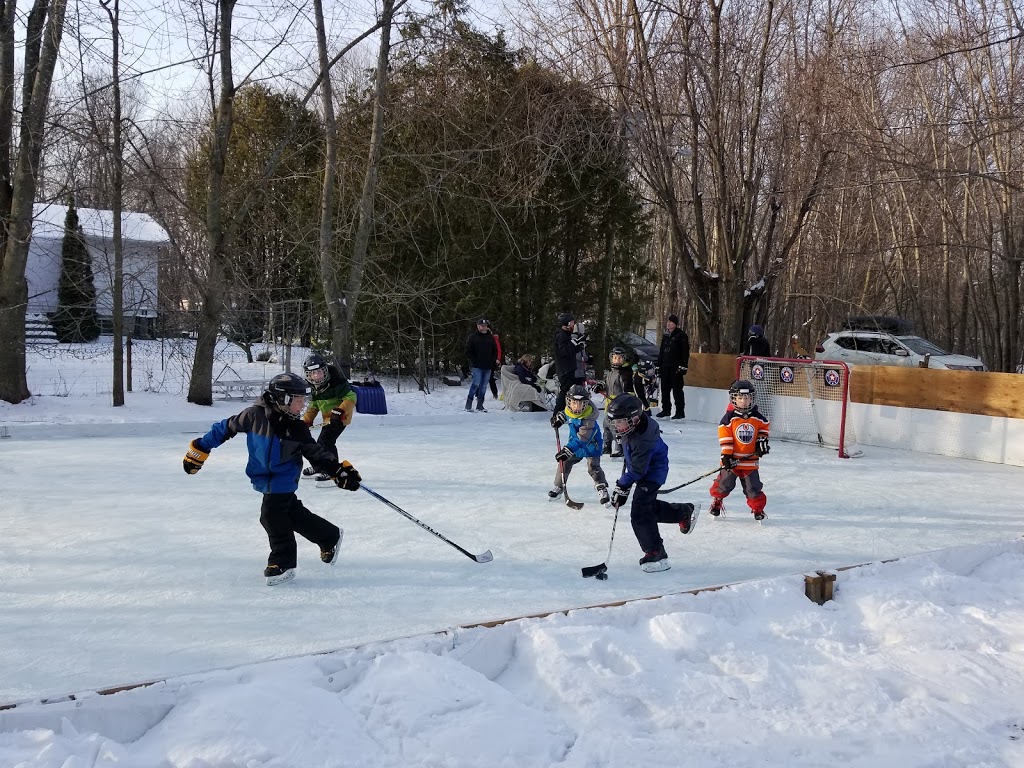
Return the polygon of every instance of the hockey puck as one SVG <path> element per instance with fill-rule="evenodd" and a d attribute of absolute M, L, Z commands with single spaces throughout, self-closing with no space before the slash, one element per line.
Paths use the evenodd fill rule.
<path fill-rule="evenodd" d="M 607 580 L 608 578 L 607 573 L 602 572 L 595 575 L 595 578 L 599 580 Z"/>

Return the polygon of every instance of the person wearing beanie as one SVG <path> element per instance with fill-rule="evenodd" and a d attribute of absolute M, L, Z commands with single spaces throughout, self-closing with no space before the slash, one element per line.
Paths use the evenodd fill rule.
<path fill-rule="evenodd" d="M 577 353 L 585 346 L 586 338 L 585 334 L 576 333 L 576 320 L 573 314 L 566 311 L 558 315 L 557 320 L 559 327 L 553 338 L 553 351 L 554 365 L 559 384 L 559 390 L 553 410 L 552 420 L 561 411 L 565 409 L 567 392 L 576 383 L 577 363 Z"/>
<path fill-rule="evenodd" d="M 759 357 L 771 357 L 771 349 L 769 341 L 765 338 L 763 329 L 761 325 L 755 324 L 749 328 L 748 336 L 745 347 L 744 353 L 746 356 Z"/>
<path fill-rule="evenodd" d="M 671 416 L 672 419 L 685 419 L 684 377 L 688 369 L 690 349 L 688 336 L 679 326 L 677 315 L 671 313 L 668 317 L 658 357 L 658 364 L 661 383 L 661 392 L 662 398 L 661 411 L 655 415 L 659 418 Z M 673 415 L 672 408 L 673 401 L 676 409 Z"/>

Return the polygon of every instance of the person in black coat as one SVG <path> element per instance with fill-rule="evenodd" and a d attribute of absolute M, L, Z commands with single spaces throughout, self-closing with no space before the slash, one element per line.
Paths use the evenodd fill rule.
<path fill-rule="evenodd" d="M 554 364 L 559 383 L 559 389 L 553 413 L 557 414 L 564 410 L 567 391 L 576 383 L 577 355 L 579 348 L 585 344 L 586 338 L 585 334 L 573 334 L 576 323 L 575 317 L 569 313 L 563 313 L 558 316 L 559 330 L 555 333 L 553 341 L 554 359 Z"/>
<path fill-rule="evenodd" d="M 678 316 L 669 314 L 658 357 L 658 364 L 661 382 L 662 403 L 660 412 L 655 415 L 660 419 L 671 415 L 672 419 L 685 419 L 684 377 L 688 369 L 690 349 L 688 336 L 679 326 Z M 676 413 L 672 414 L 672 404 L 674 400 Z"/>
<path fill-rule="evenodd" d="M 467 337 L 465 348 L 465 354 L 470 364 L 472 371 L 472 381 L 465 406 L 466 411 L 472 411 L 472 402 L 475 396 L 477 400 L 476 410 L 482 412 L 486 411 L 483 404 L 493 368 L 498 360 L 498 349 L 487 319 L 481 318 L 476 322 L 476 330 Z"/>
<path fill-rule="evenodd" d="M 769 341 L 765 338 L 763 329 L 761 325 L 754 324 L 749 329 L 746 347 L 744 353 L 746 356 L 759 357 L 771 357 L 771 350 Z"/>

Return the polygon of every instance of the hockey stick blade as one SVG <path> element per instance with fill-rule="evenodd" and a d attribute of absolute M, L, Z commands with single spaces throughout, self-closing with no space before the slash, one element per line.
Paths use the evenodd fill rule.
<path fill-rule="evenodd" d="M 585 567 L 581 568 L 582 578 L 590 578 L 607 572 L 607 563 L 602 563 L 595 566 Z"/>
<path fill-rule="evenodd" d="M 584 506 L 583 502 L 574 501 L 569 498 L 567 492 L 565 495 L 565 502 L 567 506 L 574 510 L 581 510 Z"/>

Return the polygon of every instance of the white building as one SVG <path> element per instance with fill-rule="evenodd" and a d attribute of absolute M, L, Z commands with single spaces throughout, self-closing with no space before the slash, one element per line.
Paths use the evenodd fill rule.
<path fill-rule="evenodd" d="M 157 315 L 159 263 L 169 244 L 169 238 L 165 230 L 149 215 L 135 212 L 122 212 L 123 275 L 123 309 L 126 331 L 138 338 L 153 337 Z M 67 206 L 37 203 L 34 207 L 33 227 L 27 260 L 28 303 L 27 314 L 30 319 L 46 318 L 57 309 L 62 247 Z M 88 250 L 91 254 L 97 306 L 102 332 L 110 334 L 112 326 L 114 257 L 113 228 L 113 212 L 79 207 L 77 212 Z"/>

